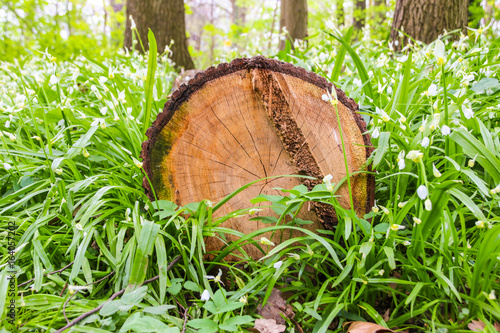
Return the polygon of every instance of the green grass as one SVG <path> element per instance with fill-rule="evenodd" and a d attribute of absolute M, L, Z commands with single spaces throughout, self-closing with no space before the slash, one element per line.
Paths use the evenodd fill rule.
<path fill-rule="evenodd" d="M 326 34 L 322 44 L 298 47 L 291 58 L 300 65 L 331 78 L 359 104 L 377 148 L 371 158 L 376 170 L 376 205 L 371 213 L 361 218 L 339 206 L 334 195 L 323 184 L 309 192 L 303 185 L 283 192 L 283 196 L 260 196 L 252 202 L 266 202 L 277 211 L 293 217 L 309 200 L 332 203 L 340 219 L 335 230 L 308 234 L 280 245 L 267 247 L 252 240 L 267 231 L 280 232 L 300 227 L 300 218 L 288 224 L 272 223 L 265 229 L 246 235 L 220 226 L 225 219 L 248 213 L 251 206 L 215 220 L 212 214 L 224 204 L 205 201 L 180 207 L 167 201 L 149 202 L 141 187 L 143 172 L 139 156 L 145 130 L 163 106 L 175 73 L 164 55 L 149 58 L 135 54 L 119 54 L 103 63 L 82 56 L 73 62 L 52 62 L 49 54 L 0 65 L 0 140 L 0 187 L 1 269 L 0 296 L 6 296 L 8 256 L 7 231 L 10 220 L 16 222 L 17 318 L 18 331 L 56 331 L 84 313 L 102 305 L 101 309 L 73 326 L 74 331 L 104 332 L 129 331 L 195 332 L 236 331 L 253 326 L 257 306 L 267 300 L 274 285 L 293 293 L 289 300 L 296 317 L 285 319 L 291 333 L 297 324 L 306 332 L 342 331 L 343 322 L 363 319 L 391 328 L 416 328 L 432 331 L 465 331 L 473 318 L 491 325 L 500 319 L 500 305 L 494 295 L 500 295 L 500 190 L 499 41 L 494 34 L 473 32 L 453 45 L 445 35 L 444 64 L 439 64 L 434 52 L 437 42 L 428 46 L 416 44 L 398 55 L 379 42 L 346 43 L 339 31 Z M 263 260 L 253 261 L 243 254 L 239 263 L 224 262 L 224 255 L 249 243 L 271 251 Z M 230 233 L 241 238 L 204 262 L 204 236 L 222 237 Z M 204 277 L 222 266 L 227 269 L 226 285 Z M 3 330 L 17 331 L 5 319 L 9 297 L 0 297 Z M 211 300 L 199 300 L 205 289 Z M 119 293 L 115 300 L 105 303 L 114 293 Z M 388 321 L 383 315 L 389 309 Z"/>

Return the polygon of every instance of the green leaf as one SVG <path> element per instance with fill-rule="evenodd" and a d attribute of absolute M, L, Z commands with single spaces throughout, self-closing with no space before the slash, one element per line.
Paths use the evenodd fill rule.
<path fill-rule="evenodd" d="M 470 156 L 476 156 L 477 154 L 476 160 L 495 181 L 496 183 L 500 183 L 500 162 L 498 158 L 490 151 L 477 139 L 470 133 L 465 129 L 460 128 L 450 133 L 450 138 L 462 147 L 463 151 Z"/>
<path fill-rule="evenodd" d="M 147 307 L 143 309 L 144 312 L 156 315 L 160 315 L 164 314 L 168 312 L 168 310 L 176 308 L 176 306 L 174 305 L 161 305 L 159 306 Z"/>
<path fill-rule="evenodd" d="M 198 329 L 197 333 L 213 333 L 218 331 L 218 327 L 217 323 L 212 320 L 208 319 L 193 319 L 195 320 L 191 320 L 186 324 L 189 326 Z"/>
<path fill-rule="evenodd" d="M 325 32 L 338 41 L 344 46 L 351 57 L 358 71 L 358 73 L 363 83 L 363 87 L 366 94 L 370 99 L 374 100 L 373 92 L 370 80 L 364 65 L 362 61 L 358 55 L 350 45 L 347 41 L 342 38 L 341 34 L 337 30 L 337 35 L 332 34 L 328 32 Z"/>
<path fill-rule="evenodd" d="M 500 85 L 498 80 L 494 78 L 483 78 L 478 82 L 471 87 L 470 89 L 480 94 L 484 93 L 487 89 L 495 89 L 500 88 Z"/>
<path fill-rule="evenodd" d="M 389 140 L 391 136 L 391 132 L 381 132 L 378 141 L 378 145 L 376 150 L 374 152 L 373 168 L 377 167 L 378 165 L 386 155 L 387 152 L 389 148 Z"/>
<path fill-rule="evenodd" d="M 150 125 L 151 121 L 151 117 L 153 100 L 153 94 L 155 78 L 155 74 L 157 65 L 157 46 L 154 34 L 149 28 L 148 30 L 149 51 L 148 54 L 149 55 L 147 76 L 145 84 L 145 97 L 146 101 L 145 110 L 145 114 L 143 124 L 143 128 L 142 132 L 145 138 L 145 134 Z"/>
<path fill-rule="evenodd" d="M 335 60 L 334 67 L 332 70 L 331 81 L 333 82 L 337 82 L 340 74 L 341 73 L 342 65 L 344 61 L 346 53 L 347 50 L 346 50 L 345 46 L 341 46 L 339 51 Z M 348 43 L 350 43 L 351 38 L 353 30 L 353 29 L 352 25 L 347 31 L 345 35 L 344 36 L 344 40 Z"/>
<path fill-rule="evenodd" d="M 184 285 L 184 288 L 188 290 L 196 292 L 200 292 L 202 291 L 200 287 L 197 283 L 190 281 L 186 281 Z"/>
<path fill-rule="evenodd" d="M 237 331 L 239 326 L 252 323 L 254 320 L 251 316 L 247 315 L 243 315 L 245 316 L 237 316 L 226 319 L 223 323 L 219 324 L 219 328 L 223 330 L 225 330 L 233 332 Z"/>
<path fill-rule="evenodd" d="M 396 269 L 396 264 L 394 255 L 394 251 L 392 247 L 384 247 L 384 252 L 385 252 L 388 259 L 388 262 L 389 266 L 392 270 Z"/>
<path fill-rule="evenodd" d="M 140 312 L 136 312 L 125 321 L 119 332 L 125 332 L 129 331 L 140 332 L 155 332 L 176 333 L 180 333 L 179 328 L 175 327 L 170 327 L 165 324 L 159 320 L 155 318 L 148 316 L 141 316 Z"/>

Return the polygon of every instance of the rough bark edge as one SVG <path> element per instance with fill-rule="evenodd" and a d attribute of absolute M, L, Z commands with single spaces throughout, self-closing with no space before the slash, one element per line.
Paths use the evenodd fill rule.
<path fill-rule="evenodd" d="M 187 85 L 183 84 L 172 94 L 171 99 L 166 102 L 162 112 L 158 114 L 156 119 L 146 133 L 149 140 L 144 141 L 142 144 L 141 158 L 143 159 L 143 167 L 147 176 L 143 176 L 143 185 L 146 194 L 151 201 L 155 200 L 148 178 L 152 179 L 150 160 L 150 153 L 160 133 L 170 120 L 181 104 L 188 100 L 193 93 L 201 89 L 207 82 L 241 70 L 259 68 L 289 75 L 303 80 L 331 92 L 333 85 L 324 78 L 301 67 L 296 67 L 289 63 L 267 58 L 263 56 L 256 56 L 251 58 L 241 58 L 235 59 L 229 63 L 221 63 L 217 67 L 213 66 L 202 72 L 197 73 L 195 77 L 189 81 Z M 360 107 L 354 100 L 350 98 L 340 89 L 335 87 L 338 100 L 350 110 L 363 136 L 367 160 L 373 151 L 370 134 L 367 132 L 366 123 L 358 112 Z M 375 181 L 373 175 L 367 174 L 367 192 L 366 212 L 369 212 L 374 203 Z M 370 164 L 367 171 L 373 171 Z"/>

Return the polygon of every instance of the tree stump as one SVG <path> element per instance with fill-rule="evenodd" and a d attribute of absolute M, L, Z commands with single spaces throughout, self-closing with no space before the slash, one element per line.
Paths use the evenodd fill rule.
<path fill-rule="evenodd" d="M 251 181 L 275 175 L 305 175 L 317 178 L 316 180 L 287 177 L 258 182 L 226 203 L 216 214 L 220 216 L 251 205 L 249 200 L 260 194 L 283 194 L 276 187 L 289 189 L 302 183 L 310 190 L 328 174 L 333 174 L 333 183 L 341 180 L 346 174 L 339 129 L 335 108 L 330 102 L 322 100 L 322 96 L 332 89 L 332 85 L 320 76 L 289 64 L 258 56 L 234 60 L 206 70 L 175 91 L 147 133 L 149 140 L 143 143 L 142 152 L 144 167 L 158 199 L 169 200 L 181 205 L 206 199 L 216 202 Z M 371 146 L 365 123 L 357 112 L 358 105 L 337 88 L 338 104 L 350 174 L 364 167 L 371 152 Z M 361 216 L 372 208 L 374 197 L 374 178 L 365 172 L 351 177 L 355 210 Z M 315 203 L 298 216 L 315 222 L 304 227 L 311 230 L 330 228 L 336 224 L 335 212 L 330 205 Z M 240 231 L 246 234 L 271 225 L 257 221 L 250 221 L 250 216 L 228 219 L 222 226 Z M 343 207 L 350 208 L 347 185 L 343 185 L 339 190 L 339 201 Z M 225 244 L 215 236 L 206 240 L 207 251 L 219 249 Z M 254 258 L 262 257 L 262 253 L 252 246 L 244 249 Z M 145 176 L 143 185 L 150 199 L 154 201 L 154 194 Z M 262 216 L 275 215 L 269 208 L 258 213 Z M 227 241 L 236 240 L 227 234 Z M 291 237 L 289 233 L 281 241 Z M 279 238 L 273 238 L 276 244 Z"/>

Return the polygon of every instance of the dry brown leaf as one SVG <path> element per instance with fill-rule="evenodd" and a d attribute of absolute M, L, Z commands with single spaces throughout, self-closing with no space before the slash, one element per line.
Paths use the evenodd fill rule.
<path fill-rule="evenodd" d="M 348 329 L 348 333 L 377 333 L 390 332 L 394 332 L 391 330 L 376 324 L 372 323 L 359 321 L 354 321 L 356 322 L 352 322 Z"/>
<path fill-rule="evenodd" d="M 468 327 L 470 330 L 479 332 L 483 331 L 485 327 L 485 323 L 480 320 L 472 320 L 472 322 L 468 324 Z"/>
<path fill-rule="evenodd" d="M 254 327 L 258 332 L 263 333 L 280 333 L 285 331 L 286 327 L 285 325 L 277 324 L 275 320 L 273 319 L 256 319 Z"/>
<path fill-rule="evenodd" d="M 263 317 L 267 319 L 271 319 L 275 320 L 279 324 L 285 324 L 285 321 L 281 314 L 289 318 L 293 318 L 295 314 L 294 313 L 291 306 L 288 304 L 286 302 L 283 298 L 280 291 L 274 288 L 265 306 L 263 308 L 260 304 L 257 309 L 257 313 Z"/>
<path fill-rule="evenodd" d="M 388 322 L 390 318 L 390 309 L 386 309 L 388 310 L 384 313 L 383 318 L 385 322 Z"/>
<path fill-rule="evenodd" d="M 472 322 L 468 324 L 468 328 L 472 331 L 482 332 L 485 329 L 486 325 L 482 320 L 472 320 Z M 499 322 L 495 322 L 494 325 L 493 325 L 496 331 L 500 332 L 500 324 Z"/>

